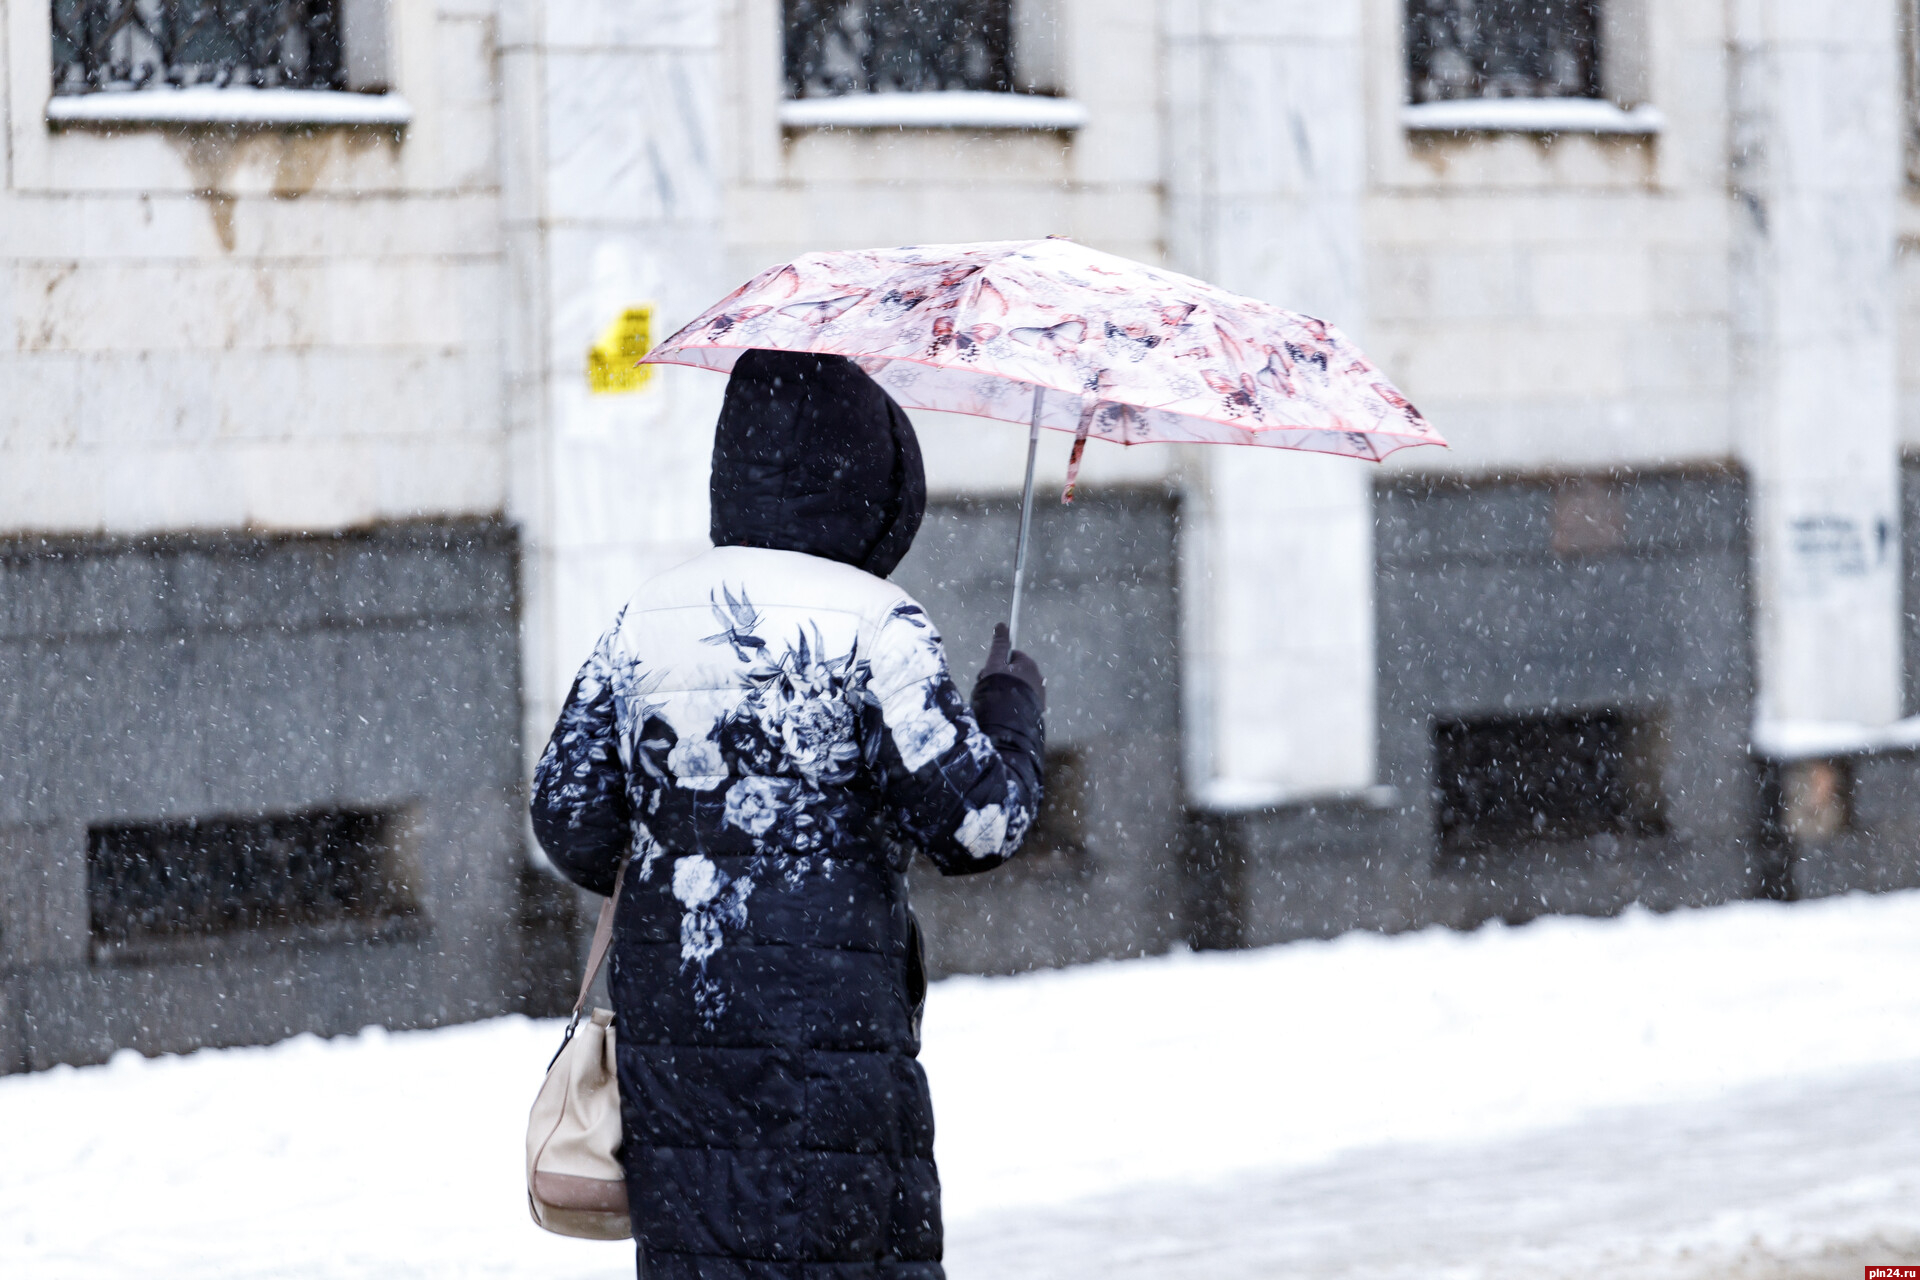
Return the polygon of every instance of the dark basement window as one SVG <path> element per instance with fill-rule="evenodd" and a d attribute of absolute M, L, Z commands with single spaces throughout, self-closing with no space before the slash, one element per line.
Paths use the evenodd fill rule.
<path fill-rule="evenodd" d="M 1089 783 L 1086 753 L 1078 747 L 1049 747 L 1046 755 L 1045 794 L 1041 810 L 1015 862 L 1037 871 L 1076 872 L 1086 869 L 1089 859 L 1085 829 L 1089 812 Z"/>
<path fill-rule="evenodd" d="M 1658 726 L 1651 718 L 1610 710 L 1452 720 L 1435 723 L 1433 735 L 1438 830 L 1443 853 L 1463 854 L 1541 841 L 1573 841 L 1604 834 L 1651 835 L 1663 830 L 1659 789 Z"/>
<path fill-rule="evenodd" d="M 355 936 L 414 911 L 414 901 L 397 873 L 394 847 L 396 815 L 376 811 L 325 809 L 290 814 L 202 818 L 153 823 L 100 825 L 89 828 L 88 889 L 91 936 L 97 957 L 111 959 L 181 943 L 233 935 Z"/>

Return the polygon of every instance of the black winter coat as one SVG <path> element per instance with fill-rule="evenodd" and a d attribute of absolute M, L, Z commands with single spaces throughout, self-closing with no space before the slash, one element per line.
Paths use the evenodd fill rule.
<path fill-rule="evenodd" d="M 909 545 L 924 501 L 917 449 L 900 409 L 846 361 L 755 352 L 743 357 L 730 387 L 714 453 L 714 550 L 644 585 L 601 640 L 577 680 L 536 773 L 532 819 L 554 864 L 584 887 L 607 893 L 622 859 L 629 861 L 611 968 L 631 1213 L 648 1280 L 938 1280 L 942 1240 L 930 1097 L 915 1055 L 924 977 L 906 890 L 907 862 L 922 851 L 949 875 L 988 869 L 1015 854 L 1041 800 L 1041 710 L 1035 693 L 1010 675 L 983 678 L 969 706 L 953 686 L 938 635 L 917 604 L 882 578 Z"/>

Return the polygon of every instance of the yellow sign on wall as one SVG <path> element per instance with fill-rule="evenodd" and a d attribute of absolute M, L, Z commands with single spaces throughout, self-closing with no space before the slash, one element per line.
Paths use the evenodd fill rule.
<path fill-rule="evenodd" d="M 640 390 L 650 381 L 654 367 L 635 364 L 650 350 L 654 308 L 651 303 L 623 309 L 587 353 L 587 378 L 590 391 L 596 394 L 619 394 Z"/>

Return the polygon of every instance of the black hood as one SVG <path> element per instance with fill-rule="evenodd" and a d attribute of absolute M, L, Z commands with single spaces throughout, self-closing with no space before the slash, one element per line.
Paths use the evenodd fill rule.
<path fill-rule="evenodd" d="M 840 356 L 755 349 L 743 353 L 733 370 L 717 425 L 711 480 L 711 539 L 715 546 L 739 545 L 801 552 L 848 563 L 882 578 L 891 573 L 908 550 L 924 516 L 926 490 L 922 460 L 912 427 L 900 405 L 851 361 Z"/>

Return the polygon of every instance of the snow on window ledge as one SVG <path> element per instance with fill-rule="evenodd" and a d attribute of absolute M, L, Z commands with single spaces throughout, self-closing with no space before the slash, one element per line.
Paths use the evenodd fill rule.
<path fill-rule="evenodd" d="M 1665 123 L 1662 113 L 1654 106 L 1642 104 L 1629 110 L 1603 99 L 1579 98 L 1506 98 L 1441 101 L 1403 105 L 1400 120 L 1406 130 L 1418 132 L 1505 132 L 1651 135 L 1661 132 Z"/>
<path fill-rule="evenodd" d="M 897 128 L 920 129 L 955 128 L 1076 131 L 1088 121 L 1085 105 L 1075 100 L 1037 95 L 970 91 L 858 94 L 782 101 L 779 111 L 780 124 L 788 128 Z"/>
<path fill-rule="evenodd" d="M 371 94 L 338 91 L 197 86 L 187 88 L 99 92 L 51 97 L 45 118 L 54 124 L 154 124 L 403 126 L 412 121 L 412 108 L 405 98 L 395 93 Z"/>
<path fill-rule="evenodd" d="M 1400 803 L 1400 790 L 1388 784 L 1346 789 L 1302 789 L 1264 781 L 1215 777 L 1195 788 L 1191 798 L 1199 808 L 1209 812 L 1227 814 L 1319 804 L 1344 804 L 1376 809 L 1394 808 Z"/>
<path fill-rule="evenodd" d="M 1781 762 L 1904 751 L 1920 749 L 1920 717 L 1913 717 L 1878 726 L 1841 722 L 1783 720 L 1759 720 L 1753 726 L 1751 736 L 1753 753 L 1764 758 Z"/>

